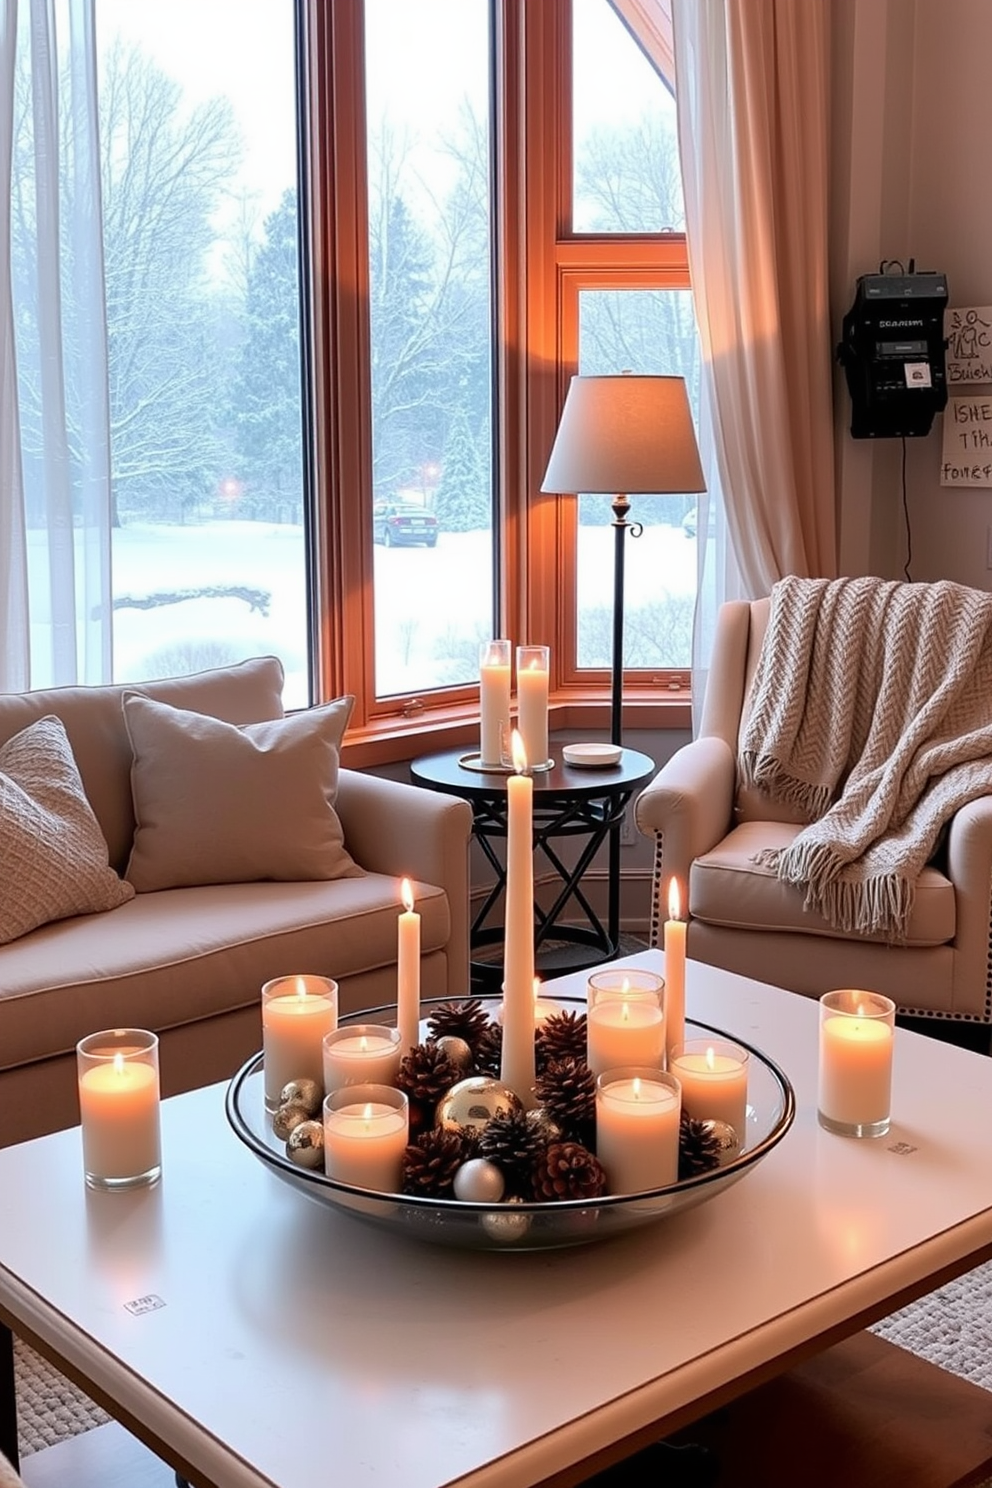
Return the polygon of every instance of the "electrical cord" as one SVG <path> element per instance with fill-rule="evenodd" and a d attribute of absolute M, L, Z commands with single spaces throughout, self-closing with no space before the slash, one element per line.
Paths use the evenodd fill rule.
<path fill-rule="evenodd" d="M 910 567 L 912 560 L 912 533 L 908 506 L 906 472 L 907 449 L 906 436 L 902 436 L 901 475 L 902 500 L 906 535 L 906 547 L 907 553 L 904 572 L 907 581 L 912 582 Z"/>

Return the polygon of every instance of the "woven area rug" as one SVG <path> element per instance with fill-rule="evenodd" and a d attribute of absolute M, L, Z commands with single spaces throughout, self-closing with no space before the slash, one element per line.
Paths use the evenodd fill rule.
<path fill-rule="evenodd" d="M 992 1392 L 992 1265 L 991 1261 L 875 1325 L 873 1331 L 888 1340 Z M 22 1457 L 107 1421 L 107 1415 L 38 1355 L 18 1340 L 15 1345 L 19 1428 Z M 992 1488 L 992 1479 L 979 1487 Z"/>

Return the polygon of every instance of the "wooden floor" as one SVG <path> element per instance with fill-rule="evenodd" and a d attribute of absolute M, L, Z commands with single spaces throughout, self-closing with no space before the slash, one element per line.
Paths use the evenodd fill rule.
<path fill-rule="evenodd" d="M 992 1475 L 992 1394 L 930 1364 L 864 1331 L 681 1433 L 675 1440 L 708 1446 L 718 1457 L 719 1475 L 715 1488 L 972 1488 Z M 175 1474 L 119 1426 L 111 1423 L 25 1458 L 21 1473 L 30 1488 L 175 1488 Z M 633 1459 L 622 1480 L 637 1488 L 644 1482 Z"/>

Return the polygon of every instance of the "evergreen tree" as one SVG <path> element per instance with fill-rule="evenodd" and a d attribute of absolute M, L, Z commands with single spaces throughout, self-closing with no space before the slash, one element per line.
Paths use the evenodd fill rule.
<path fill-rule="evenodd" d="M 440 526 L 444 531 L 461 532 L 490 528 L 491 520 L 491 503 L 488 473 L 472 435 L 463 408 L 458 407 L 450 423 L 446 442 L 443 469 L 434 504 Z"/>

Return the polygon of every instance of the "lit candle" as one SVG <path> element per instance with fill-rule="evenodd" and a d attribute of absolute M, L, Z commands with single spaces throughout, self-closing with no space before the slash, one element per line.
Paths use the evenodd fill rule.
<path fill-rule="evenodd" d="M 549 757 L 549 728 L 548 717 L 549 695 L 549 648 L 545 646 L 522 646 L 517 648 L 518 726 L 526 758 L 532 769 L 545 765 Z"/>
<path fill-rule="evenodd" d="M 691 1119 L 723 1121 L 732 1128 L 738 1139 L 738 1146 L 743 1148 L 746 1131 L 748 1051 L 728 1041 L 701 1038 L 687 1041 L 675 1049 L 669 1067 L 680 1083 L 682 1092 L 682 1109 Z"/>
<path fill-rule="evenodd" d="M 675 1046 L 683 1043 L 685 1019 L 685 970 L 687 925 L 680 917 L 681 909 L 678 885 L 673 876 L 669 888 L 669 917 L 664 926 L 666 1048 L 669 1061 Z"/>
<path fill-rule="evenodd" d="M 519 732 L 513 731 L 512 750 L 515 772 L 507 778 L 507 829 L 501 1079 L 529 1109 L 536 1107 L 535 1082 L 534 927 L 533 866 L 533 781 L 526 771 L 527 758 Z"/>
<path fill-rule="evenodd" d="M 509 737 L 511 677 L 510 654 L 510 641 L 501 639 L 487 642 L 480 649 L 480 706 L 481 740 L 480 762 L 485 765 L 501 766 Z"/>
<path fill-rule="evenodd" d="M 114 1030 L 85 1037 L 77 1046 L 78 1089 L 85 1179 L 91 1187 L 118 1187 L 151 1182 L 159 1176 L 161 1169 L 158 1039 L 154 1034 L 138 1030 Z"/>
<path fill-rule="evenodd" d="M 606 1173 L 609 1194 L 632 1193 L 665 1187 L 676 1182 L 678 1177 L 680 1098 L 678 1083 L 662 1071 L 620 1068 L 609 1072 L 597 1081 L 596 1104 L 596 1151 Z"/>
<path fill-rule="evenodd" d="M 402 1054 L 419 1043 L 420 1013 L 421 933 L 421 917 L 413 909 L 414 901 L 410 879 L 403 878 L 401 888 L 404 910 L 398 919 L 397 1016 Z"/>
<path fill-rule="evenodd" d="M 828 1129 L 851 1135 L 883 1135 L 889 1126 L 894 1038 L 895 1003 L 879 994 L 846 990 L 826 994 L 822 997 L 819 1048 L 819 1121 Z"/>
<path fill-rule="evenodd" d="M 345 1087 L 328 1095 L 324 1103 L 324 1162 L 326 1176 L 343 1183 L 380 1192 L 398 1193 L 401 1187 L 403 1158 L 409 1137 L 408 1101 L 404 1092 L 375 1083 Z"/>
<path fill-rule="evenodd" d="M 323 1077 L 323 1037 L 337 1026 L 337 983 L 329 978 L 312 975 L 276 977 L 262 987 L 263 1058 L 265 1105 L 271 1112 L 278 1107 L 283 1087 L 291 1081 L 305 1078 L 321 1082 Z"/>
<path fill-rule="evenodd" d="M 665 1023 L 663 1007 L 664 980 L 660 976 L 632 968 L 625 972 L 608 971 L 594 974 L 588 981 L 587 1042 L 587 1063 L 594 1074 L 598 1075 L 620 1066 L 639 1066 L 661 1069 L 665 1058 Z"/>
<path fill-rule="evenodd" d="M 362 1024 L 341 1027 L 325 1035 L 323 1042 L 323 1080 L 325 1092 L 330 1093 L 345 1086 L 370 1083 L 390 1086 L 395 1084 L 402 1054 L 399 1030 L 383 1026 Z"/>

